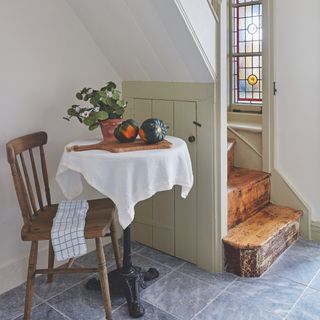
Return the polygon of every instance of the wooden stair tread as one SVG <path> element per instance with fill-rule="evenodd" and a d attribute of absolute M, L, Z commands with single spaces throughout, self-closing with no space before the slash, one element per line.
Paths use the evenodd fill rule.
<path fill-rule="evenodd" d="M 255 184 L 260 181 L 270 177 L 270 173 L 267 173 L 262 171 L 250 170 L 252 169 L 238 168 L 234 167 L 232 171 L 229 176 L 228 183 L 228 192 L 234 191 L 234 190 L 242 187 L 246 187 L 251 184 Z"/>
<path fill-rule="evenodd" d="M 253 249 L 262 246 L 276 234 L 290 223 L 299 219 L 302 215 L 302 211 L 293 209 L 287 207 L 270 204 L 266 207 L 242 223 L 229 230 L 227 236 L 222 240 L 227 244 L 236 248 L 243 249 Z"/>

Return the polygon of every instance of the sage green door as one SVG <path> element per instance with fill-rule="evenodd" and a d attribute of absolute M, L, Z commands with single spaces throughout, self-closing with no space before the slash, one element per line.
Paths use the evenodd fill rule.
<path fill-rule="evenodd" d="M 196 223 L 197 219 L 196 213 L 197 203 L 197 187 L 196 182 L 187 199 L 181 198 L 180 194 L 181 192 L 180 187 L 176 187 L 172 190 L 160 192 L 151 198 L 137 204 L 135 209 L 136 213 L 132 229 L 134 239 L 142 243 L 172 255 L 179 257 L 188 261 L 196 263 L 196 249 L 197 227 Z M 186 101 L 152 100 L 144 99 L 132 99 L 131 106 L 126 115 L 132 117 L 142 123 L 145 119 L 153 117 L 164 120 L 170 126 L 169 134 L 184 139 L 188 146 L 193 166 L 194 176 L 196 178 L 197 138 L 197 128 L 193 122 L 197 120 L 197 102 Z M 191 142 L 195 137 L 195 141 L 189 143 L 189 136 Z"/>

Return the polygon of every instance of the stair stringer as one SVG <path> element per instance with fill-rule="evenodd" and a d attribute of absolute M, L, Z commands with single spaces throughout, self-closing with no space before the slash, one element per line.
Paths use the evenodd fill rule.
<path fill-rule="evenodd" d="M 212 37 L 213 49 L 213 53 L 212 51 L 209 58 L 208 52 L 203 45 L 203 41 L 201 41 L 199 31 L 198 33 L 194 24 L 193 17 L 190 16 L 191 8 L 187 7 L 188 0 L 175 0 L 175 3 L 180 13 L 183 18 L 188 29 L 202 57 L 204 62 L 210 73 L 215 82 L 217 77 L 216 72 L 216 57 L 216 52 L 217 26 L 218 21 L 217 16 L 214 12 L 213 7 L 205 0 L 203 0 L 204 4 L 207 7 L 208 13 L 210 9 L 212 15 L 209 25 L 212 30 L 214 35 L 216 35 Z"/>
<path fill-rule="evenodd" d="M 304 213 L 300 220 L 300 233 L 303 238 L 310 240 L 311 238 L 311 208 L 304 199 L 302 195 L 298 192 L 286 177 L 282 174 L 275 168 L 273 168 L 271 174 L 271 182 L 272 186 L 271 191 L 271 202 L 275 204 L 287 206 L 298 209 L 303 211 Z"/>

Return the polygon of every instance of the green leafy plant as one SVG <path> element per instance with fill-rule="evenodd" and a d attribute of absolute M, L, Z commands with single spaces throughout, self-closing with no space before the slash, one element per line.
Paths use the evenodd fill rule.
<path fill-rule="evenodd" d="M 84 88 L 80 91 L 76 93 L 76 98 L 85 104 L 89 102 L 90 106 L 82 106 L 79 104 L 72 105 L 67 111 L 67 116 L 62 118 L 68 121 L 73 117 L 77 118 L 79 122 L 89 127 L 89 130 L 95 130 L 99 125 L 99 121 L 110 119 L 118 119 L 123 117 L 127 103 L 122 99 L 120 91 L 115 88 L 117 88 L 115 82 L 109 81 L 106 85 L 99 90 L 97 90 L 90 88 Z"/>

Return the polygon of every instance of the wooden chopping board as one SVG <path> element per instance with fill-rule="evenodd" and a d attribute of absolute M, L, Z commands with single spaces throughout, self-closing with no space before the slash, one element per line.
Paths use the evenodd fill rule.
<path fill-rule="evenodd" d="M 108 152 L 117 153 L 135 151 L 151 150 L 162 149 L 166 149 L 171 148 L 172 144 L 169 141 L 165 140 L 155 144 L 147 144 L 141 140 L 136 140 L 131 143 L 121 143 L 117 141 L 110 142 L 106 143 L 102 140 L 100 143 L 88 145 L 75 145 L 67 148 L 68 152 L 74 151 L 78 152 L 78 151 L 101 150 L 110 151 Z"/>

